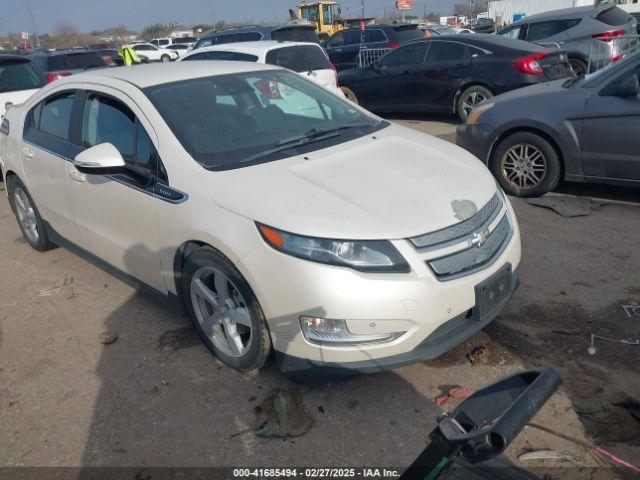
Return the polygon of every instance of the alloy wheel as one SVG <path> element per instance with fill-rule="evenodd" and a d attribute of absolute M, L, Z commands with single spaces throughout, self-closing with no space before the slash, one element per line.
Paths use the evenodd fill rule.
<path fill-rule="evenodd" d="M 197 320 L 202 330 L 216 348 L 231 357 L 243 357 L 248 351 L 251 343 L 252 327 L 252 319 L 246 302 L 235 284 L 222 272 L 216 268 L 207 266 L 199 269 L 195 272 L 191 281 L 191 300 Z"/>
<path fill-rule="evenodd" d="M 529 144 L 517 144 L 508 149 L 503 156 L 501 160 L 501 169 L 503 178 L 513 186 L 520 189 L 535 187 L 541 183 L 547 174 L 548 167 L 546 157 L 539 148 Z"/>
<path fill-rule="evenodd" d="M 469 115 L 471 111 L 487 99 L 487 97 L 480 92 L 471 92 L 463 101 L 463 108 L 465 115 Z"/>
<path fill-rule="evenodd" d="M 18 220 L 22 227 L 25 234 L 31 243 L 37 243 L 39 239 L 38 222 L 35 211 L 25 191 L 20 187 L 16 187 L 14 191 L 14 199 Z"/>

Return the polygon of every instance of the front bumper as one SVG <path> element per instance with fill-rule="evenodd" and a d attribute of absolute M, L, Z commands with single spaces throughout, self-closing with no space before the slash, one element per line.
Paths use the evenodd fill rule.
<path fill-rule="evenodd" d="M 520 237 L 516 217 L 507 201 L 496 222 L 506 213 L 514 231 L 505 246 L 486 268 L 457 277 L 444 280 L 436 276 L 429 265 L 429 258 L 438 253 L 417 250 L 408 240 L 392 240 L 393 243 L 411 267 L 411 273 L 368 273 L 306 261 L 280 253 L 265 245 L 242 259 L 237 266 L 254 290 L 268 323 L 277 360 L 283 371 L 297 371 L 321 366 L 338 371 L 352 371 L 369 372 L 382 370 L 438 356 L 475 333 L 495 318 L 517 287 L 517 274 L 513 272 L 505 301 L 494 310 L 480 314 L 476 308 L 477 286 L 486 282 L 508 265 L 516 273 L 521 257 Z M 354 334 L 384 334 L 404 332 L 400 337 L 384 343 L 341 346 L 312 344 L 303 336 L 299 321 L 300 316 L 311 316 L 346 321 L 349 331 Z"/>
<path fill-rule="evenodd" d="M 494 140 L 493 135 L 494 131 L 489 125 L 483 124 L 460 124 L 456 130 L 456 144 L 468 151 L 478 158 L 484 163 L 487 163 L 491 146 Z"/>
<path fill-rule="evenodd" d="M 489 312 L 483 314 L 475 307 L 445 322 L 412 350 L 407 352 L 383 358 L 357 361 L 353 362 L 320 362 L 292 356 L 280 351 L 275 350 L 275 357 L 279 367 L 284 372 L 301 372 L 309 370 L 329 375 L 348 375 L 354 373 L 375 373 L 435 358 L 445 353 L 461 343 L 485 327 L 499 315 L 519 286 L 518 271 L 513 271 L 510 276 L 508 297 L 499 305 Z M 495 276 L 501 273 L 496 272 Z"/>

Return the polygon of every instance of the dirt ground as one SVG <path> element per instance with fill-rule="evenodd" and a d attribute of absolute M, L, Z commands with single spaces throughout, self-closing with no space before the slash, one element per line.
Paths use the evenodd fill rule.
<path fill-rule="evenodd" d="M 381 466 L 405 467 L 419 454 L 442 409 L 433 400 L 453 384 L 475 389 L 525 367 L 552 366 L 564 376 L 564 385 L 534 420 L 538 423 L 605 448 L 634 463 L 640 463 L 640 424 L 623 404 L 640 400 L 640 347 L 596 340 L 596 354 L 588 354 L 591 333 L 614 339 L 640 339 L 640 281 L 640 191 L 594 188 L 598 197 L 607 197 L 601 208 L 586 217 L 564 218 L 552 211 L 513 199 L 523 238 L 523 259 L 520 269 L 521 287 L 505 310 L 491 326 L 438 359 L 383 373 L 309 387 L 297 385 L 282 376 L 273 364 L 258 373 L 242 374 L 220 365 L 200 343 L 187 318 L 165 309 L 96 267 L 62 249 L 37 254 L 24 242 L 3 193 L 0 199 L 0 293 L 0 467 L 31 466 Z M 507 451 L 510 460 L 553 478 L 636 478 L 626 469 L 614 471 L 586 449 L 532 428 L 526 428 Z M 297 389 L 314 421 L 311 430 L 303 436 L 286 439 L 265 439 L 254 435 L 255 408 L 274 388 Z M 411 118 L 402 123 L 450 139 L 455 126 L 445 118 Z M 583 469 L 563 460 L 519 461 L 520 454 L 538 450 L 557 450 L 594 469 Z M 99 340 L 103 331 L 118 335 L 116 341 L 105 345 Z M 581 187 L 563 187 L 564 192 L 590 194 Z"/>

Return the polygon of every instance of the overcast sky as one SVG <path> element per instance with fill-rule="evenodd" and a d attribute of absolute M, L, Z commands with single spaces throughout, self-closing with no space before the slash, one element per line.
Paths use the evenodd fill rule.
<path fill-rule="evenodd" d="M 33 30 L 25 5 L 29 3 L 33 12 L 39 33 L 52 32 L 60 23 L 72 24 L 82 31 L 90 31 L 123 24 L 137 31 L 149 24 L 175 21 L 189 25 L 197 23 L 211 23 L 216 20 L 235 21 L 280 21 L 288 19 L 288 9 L 296 7 L 297 0 L 27 0 L 0 0 L 0 34 Z M 425 6 L 428 11 L 439 11 L 444 14 L 452 12 L 454 3 L 461 3 L 465 0 L 415 0 L 414 13 L 421 15 Z M 395 3 L 391 0 L 365 0 L 365 15 L 370 16 L 383 16 L 385 5 L 389 11 Z M 343 15 L 358 16 L 360 12 L 361 0 L 337 0 L 342 6 Z"/>

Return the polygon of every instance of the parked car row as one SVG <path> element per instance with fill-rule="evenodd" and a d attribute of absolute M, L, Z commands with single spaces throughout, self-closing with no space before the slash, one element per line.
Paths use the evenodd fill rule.
<path fill-rule="evenodd" d="M 339 84 L 350 100 L 376 112 L 429 112 L 456 113 L 464 122 L 473 109 L 493 96 L 530 85 L 571 77 L 566 55 L 562 50 L 546 48 L 532 43 L 485 34 L 469 35 L 441 36 L 414 41 L 399 47 L 365 69 L 352 69 L 339 72 Z"/>

